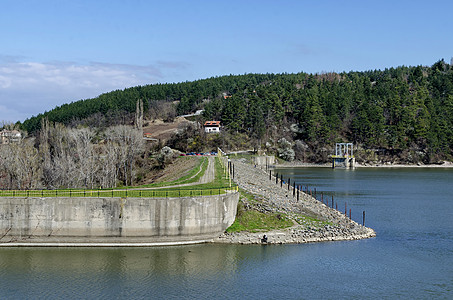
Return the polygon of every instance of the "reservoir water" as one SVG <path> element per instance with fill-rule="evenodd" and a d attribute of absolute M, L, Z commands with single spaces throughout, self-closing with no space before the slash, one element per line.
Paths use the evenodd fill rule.
<path fill-rule="evenodd" d="M 389 169 L 362 168 L 354 170 L 319 168 L 299 168 L 278 170 L 299 184 L 308 185 L 329 196 L 333 195 L 339 209 L 344 211 L 344 201 L 352 211 L 352 219 L 362 223 L 362 211 L 366 210 L 366 225 L 376 230 L 378 237 L 366 240 L 294 245 L 258 246 L 205 244 L 201 245 L 146 248 L 0 248 L 0 299 L 112 299 L 146 298 L 151 299 L 365 299 L 453 299 L 453 169 L 433 168 L 429 169 L 413 168 Z"/>

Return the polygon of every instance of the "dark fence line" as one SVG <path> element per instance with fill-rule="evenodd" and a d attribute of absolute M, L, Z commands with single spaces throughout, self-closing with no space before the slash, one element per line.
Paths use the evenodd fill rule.
<path fill-rule="evenodd" d="M 294 181 L 291 187 L 291 180 L 288 176 L 287 181 L 285 181 L 282 174 L 278 174 L 278 172 L 274 172 L 272 175 L 272 170 L 269 170 L 269 179 L 272 183 L 275 177 L 275 184 L 278 185 L 280 180 L 280 186 L 282 189 L 284 184 L 288 184 L 287 185 L 288 192 L 292 188 L 293 199 L 294 197 L 298 201 L 300 201 L 300 191 L 312 197 L 316 200 L 324 204 L 329 207 L 338 211 L 338 203 L 334 201 L 334 195 L 331 196 L 331 202 L 329 206 L 329 201 L 328 197 L 324 197 L 324 193 L 322 191 L 320 194 L 321 200 L 317 199 L 317 189 L 305 185 L 305 191 L 303 185 L 296 185 Z M 349 209 L 349 217 L 347 211 L 347 202 L 345 202 L 345 208 L 344 215 L 352 221 L 352 208 Z M 365 226 L 365 210 L 362 213 L 362 225 Z"/>

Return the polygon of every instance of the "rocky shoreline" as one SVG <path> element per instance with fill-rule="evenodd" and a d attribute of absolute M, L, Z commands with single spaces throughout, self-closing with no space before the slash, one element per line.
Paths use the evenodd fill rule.
<path fill-rule="evenodd" d="M 242 188 L 256 195 L 257 201 L 253 202 L 244 201 L 245 209 L 254 209 L 263 212 L 277 212 L 287 214 L 294 222 L 294 226 L 286 229 L 252 233 L 251 232 L 225 233 L 212 241 L 216 243 L 259 244 L 265 243 L 270 244 L 302 243 L 328 241 L 355 240 L 373 237 L 377 236 L 373 229 L 365 227 L 351 220 L 347 216 L 319 201 L 306 193 L 300 192 L 298 202 L 291 186 L 288 190 L 287 185 L 275 184 L 275 176 L 270 181 L 268 173 L 247 163 L 243 160 L 233 160 L 235 171 L 235 182 Z M 304 220 L 300 215 L 306 215 L 315 218 L 323 222 L 318 224 Z M 267 240 L 262 238 L 266 236 Z"/>
<path fill-rule="evenodd" d="M 414 164 L 407 164 L 389 163 L 391 162 L 385 163 L 360 163 L 356 162 L 355 165 L 356 168 L 453 168 L 453 162 L 447 161 L 443 161 L 442 163 L 436 164 L 420 164 L 422 163 Z M 300 162 L 294 161 L 296 162 L 288 162 L 281 164 L 276 165 L 273 167 L 280 168 L 306 167 L 319 167 L 332 168 L 332 163 L 306 163 Z"/>

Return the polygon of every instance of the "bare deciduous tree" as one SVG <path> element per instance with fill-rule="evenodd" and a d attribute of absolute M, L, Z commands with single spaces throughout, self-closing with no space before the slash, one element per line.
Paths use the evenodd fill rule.
<path fill-rule="evenodd" d="M 6 145 L 2 145 L 0 148 L 0 170 L 7 175 L 3 179 L 4 181 L 2 185 L 10 189 L 36 189 L 41 187 L 40 180 L 42 176 L 42 172 L 41 161 L 37 149 L 33 146 L 34 142 L 32 139 L 28 139 L 19 144 L 20 143 L 14 143 Z"/>
<path fill-rule="evenodd" d="M 53 188 L 93 188 L 100 187 L 105 188 L 114 187 L 121 183 L 131 185 L 135 181 L 137 160 L 144 150 L 142 131 L 131 126 L 121 125 L 108 128 L 103 132 L 99 133 L 92 129 L 86 127 L 75 129 L 71 129 L 59 124 L 51 124 L 44 118 L 36 148 L 34 139 L 26 139 L 21 143 L 16 143 L 0 146 L 0 187 L 8 189 L 34 189 L 42 187 Z M 138 108 L 142 111 L 142 104 L 138 104 Z"/>
<path fill-rule="evenodd" d="M 142 132 L 143 128 L 143 117 L 144 113 L 143 108 L 143 102 L 140 98 L 137 102 L 136 106 L 135 123 L 136 129 Z"/>
<path fill-rule="evenodd" d="M 107 141 L 106 146 L 111 148 L 115 154 L 116 167 L 120 172 L 120 178 L 124 181 L 126 185 L 132 184 L 132 180 L 135 176 L 135 172 L 133 168 L 136 158 L 136 156 L 142 153 L 144 144 L 142 134 L 138 131 L 129 126 L 121 125 L 111 127 L 105 133 Z"/>

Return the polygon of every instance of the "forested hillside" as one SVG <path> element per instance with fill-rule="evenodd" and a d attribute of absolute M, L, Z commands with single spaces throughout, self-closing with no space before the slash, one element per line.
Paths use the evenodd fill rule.
<path fill-rule="evenodd" d="M 127 115 L 133 116 L 138 98 L 144 100 L 145 117 L 152 118 L 165 104 L 174 103 L 177 114 L 189 113 L 199 109 L 205 109 L 202 120 L 220 120 L 227 135 L 246 139 L 246 145 L 278 151 L 284 144 L 295 151 L 295 158 L 310 161 L 323 161 L 327 155 L 320 153 L 329 152 L 335 142 L 354 142 L 365 160 L 376 154 L 386 155 L 403 161 L 431 163 L 446 159 L 451 161 L 453 150 L 453 67 L 441 60 L 432 66 L 402 67 L 362 72 L 310 74 L 305 73 L 289 74 L 253 74 L 224 76 L 183 83 L 140 86 L 104 94 L 96 98 L 63 105 L 53 110 L 29 119 L 21 127 L 31 133 L 39 130 L 41 118 L 47 117 L 49 121 L 66 124 L 83 123 L 90 125 L 89 120 L 104 118 L 109 125 L 128 121 Z"/>

